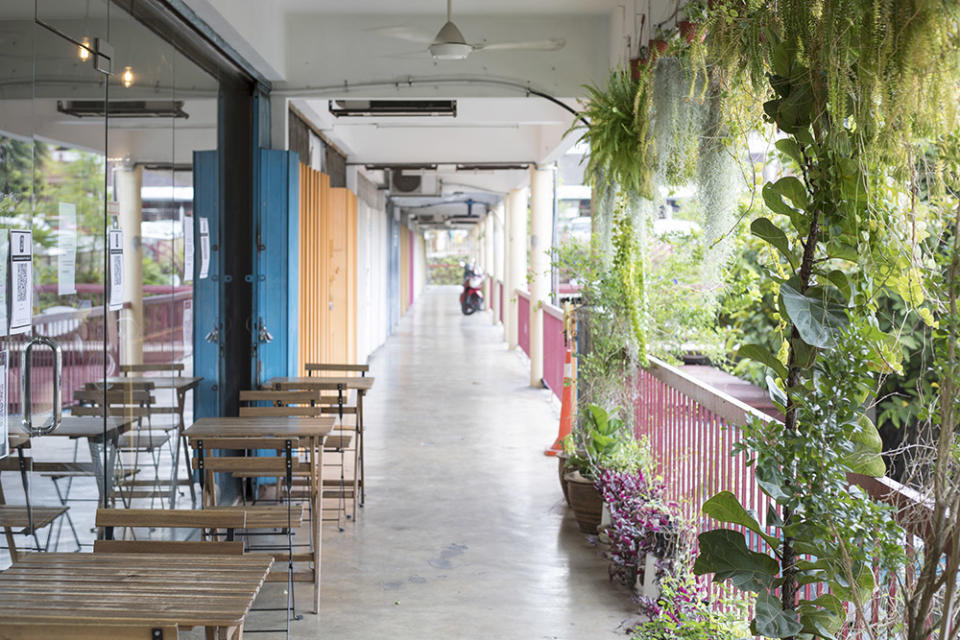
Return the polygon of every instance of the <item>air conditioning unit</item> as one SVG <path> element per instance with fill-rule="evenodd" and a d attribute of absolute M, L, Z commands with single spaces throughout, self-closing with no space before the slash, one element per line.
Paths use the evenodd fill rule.
<path fill-rule="evenodd" d="M 390 171 L 390 195 L 394 197 L 403 196 L 439 196 L 439 182 L 436 174 L 432 172 L 428 173 L 421 170 L 416 170 L 393 168 Z"/>

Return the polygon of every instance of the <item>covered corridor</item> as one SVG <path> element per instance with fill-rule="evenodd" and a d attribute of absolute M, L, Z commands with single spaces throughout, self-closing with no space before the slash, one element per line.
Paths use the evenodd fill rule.
<path fill-rule="evenodd" d="M 518 351 L 508 350 L 499 327 L 493 327 L 488 313 L 462 317 L 457 302 L 457 287 L 429 287 L 401 322 L 396 332 L 371 359 L 371 374 L 378 380 L 368 406 L 368 494 L 362 517 L 342 534 L 332 527 L 325 528 L 321 612 L 294 626 L 296 637 L 314 637 L 318 628 L 335 638 L 593 638 L 622 636 L 621 622 L 630 616 L 631 605 L 627 591 L 613 598 L 606 580 L 606 562 L 586 541 L 564 503 L 557 482 L 556 459 L 543 456 L 542 449 L 556 436 L 558 408 L 550 392 L 529 387 L 529 370 Z"/>

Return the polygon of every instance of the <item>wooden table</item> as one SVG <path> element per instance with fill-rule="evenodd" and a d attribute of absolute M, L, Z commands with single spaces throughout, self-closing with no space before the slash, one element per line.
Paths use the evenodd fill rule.
<path fill-rule="evenodd" d="M 300 447 L 308 449 L 310 455 L 309 496 L 312 511 L 311 528 L 313 551 L 300 561 L 313 561 L 313 571 L 306 577 L 314 586 L 314 613 L 318 613 L 320 576 L 322 507 L 322 465 L 319 460 L 322 456 L 324 439 L 334 427 L 334 417 L 221 417 L 201 418 L 184 432 L 192 446 L 203 448 L 204 439 L 231 439 L 236 444 L 242 444 L 242 439 L 283 438 L 297 439 Z M 215 494 L 204 490 L 204 504 L 215 504 Z M 213 472 L 208 472 L 205 486 L 213 485 Z M 295 573 L 295 581 L 306 581 Z"/>
<path fill-rule="evenodd" d="M 87 440 L 91 458 L 91 463 L 60 461 L 33 461 L 31 465 L 33 471 L 47 473 L 89 472 L 95 476 L 102 504 L 112 495 L 118 437 L 132 427 L 137 419 L 117 416 L 104 417 L 84 416 L 64 416 L 59 427 L 51 433 L 31 438 L 22 432 L 12 431 L 10 437 L 11 446 L 17 443 L 16 448 L 20 462 L 18 466 L 22 475 L 26 472 L 23 450 L 31 445 L 33 440 L 38 437 L 65 437 L 76 440 L 82 438 Z M 20 421 L 18 416 L 11 416 L 10 420 L 15 430 Z M 0 469 L 12 468 L 7 462 Z M 24 491 L 28 489 L 24 478 Z"/>
<path fill-rule="evenodd" d="M 185 426 L 185 406 L 187 393 L 198 387 L 203 378 L 199 377 L 176 375 L 168 376 L 128 376 L 110 377 L 106 379 L 107 384 L 141 384 L 148 388 L 159 389 L 173 389 L 176 395 L 176 411 L 178 418 L 178 443 L 173 456 L 169 505 L 170 509 L 175 508 L 177 479 L 179 471 L 179 459 L 182 447 L 186 462 L 187 478 L 193 503 L 197 503 L 192 479 L 193 475 L 189 465 L 190 459 L 187 440 L 184 436 Z"/>
<path fill-rule="evenodd" d="M 274 377 L 267 381 L 263 386 L 283 390 L 308 390 L 337 391 L 342 397 L 343 391 L 355 390 L 357 394 L 357 427 L 359 454 L 359 466 L 354 471 L 356 481 L 363 477 L 364 451 L 363 397 L 373 386 L 375 378 L 371 376 L 317 376 L 302 377 Z M 363 506 L 365 499 L 365 483 L 360 483 L 360 505 Z"/>
<path fill-rule="evenodd" d="M 46 553 L 28 554 L 0 574 L 0 640 L 45 640 L 58 637 L 76 640 L 174 640 L 181 629 L 205 627 L 209 637 L 226 638 L 240 637 L 246 617 L 269 572 L 273 559 L 264 555 L 226 556 L 149 554 Z"/>

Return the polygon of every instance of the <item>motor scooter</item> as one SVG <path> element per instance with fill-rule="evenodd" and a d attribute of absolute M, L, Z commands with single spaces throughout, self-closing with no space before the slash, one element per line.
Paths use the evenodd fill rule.
<path fill-rule="evenodd" d="M 472 315 L 474 312 L 483 310 L 484 305 L 484 299 L 482 290 L 483 282 L 483 276 L 475 271 L 472 265 L 461 264 L 464 266 L 464 272 L 463 289 L 460 296 L 461 311 L 465 315 Z"/>

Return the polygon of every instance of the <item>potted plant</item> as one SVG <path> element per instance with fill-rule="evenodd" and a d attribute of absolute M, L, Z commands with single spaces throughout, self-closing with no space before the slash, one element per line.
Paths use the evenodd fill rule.
<path fill-rule="evenodd" d="M 564 477 L 566 484 L 566 494 L 581 531 L 592 534 L 597 532 L 597 528 L 602 520 L 603 500 L 597 485 L 597 478 L 603 470 L 617 464 L 625 448 L 630 448 L 633 438 L 626 428 L 623 421 L 597 405 L 591 404 L 586 406 L 586 416 L 581 449 L 568 457 L 566 463 L 568 470 Z"/>

